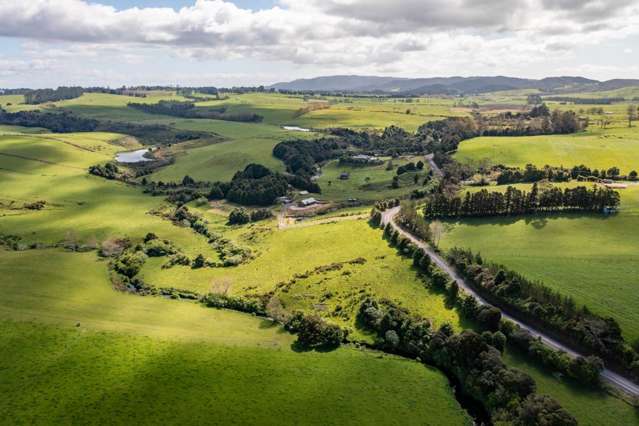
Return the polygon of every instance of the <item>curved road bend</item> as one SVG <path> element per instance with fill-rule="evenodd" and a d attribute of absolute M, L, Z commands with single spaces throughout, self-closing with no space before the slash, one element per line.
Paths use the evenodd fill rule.
<path fill-rule="evenodd" d="M 491 306 L 488 302 L 473 290 L 446 261 L 443 257 L 433 250 L 431 246 L 399 227 L 394 221 L 395 216 L 399 213 L 401 207 L 396 207 L 382 212 L 382 224 L 385 225 L 388 223 L 402 235 L 421 248 L 429 255 L 434 263 L 456 281 L 460 288 L 468 294 L 476 298 L 479 304 Z M 553 349 L 562 351 L 575 358 L 581 355 L 579 353 L 567 347 L 560 342 L 552 338 L 503 312 L 502 317 L 508 319 L 529 332 L 535 337 L 540 338 L 542 342 Z M 639 396 L 639 386 L 622 376 L 605 368 L 601 374 L 603 379 L 616 387 L 629 394 L 635 396 Z"/>

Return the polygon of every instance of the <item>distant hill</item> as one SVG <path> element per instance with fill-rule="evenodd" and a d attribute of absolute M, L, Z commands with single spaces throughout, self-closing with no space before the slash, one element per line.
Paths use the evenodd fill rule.
<path fill-rule="evenodd" d="M 585 91 L 595 91 L 612 90 L 624 87 L 639 86 L 639 80 L 625 79 L 608 80 L 603 82 L 582 77 L 563 76 L 559 77 L 550 77 L 538 80 L 499 76 L 419 78 L 407 78 L 344 75 L 340 76 L 329 76 L 306 79 L 302 79 L 274 84 L 270 87 L 278 90 L 305 91 L 377 93 L 393 93 L 405 95 L 427 95 L 446 94 L 451 95 L 485 93 L 504 90 L 535 89 L 551 93 L 561 93 Z"/>

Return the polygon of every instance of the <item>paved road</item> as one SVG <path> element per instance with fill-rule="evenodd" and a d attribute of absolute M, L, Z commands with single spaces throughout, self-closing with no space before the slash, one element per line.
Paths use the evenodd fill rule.
<path fill-rule="evenodd" d="M 434 251 L 430 245 L 414 236 L 401 228 L 394 222 L 394 218 L 400 212 L 400 207 L 396 207 L 382 212 L 382 224 L 390 223 L 401 235 L 407 238 L 427 253 L 435 264 L 457 282 L 460 288 L 466 293 L 475 297 L 480 305 L 491 305 L 487 301 L 474 291 L 457 273 L 446 261 L 441 255 Z M 510 320 L 529 332 L 535 337 L 540 338 L 543 343 L 556 350 L 560 350 L 567 353 L 571 357 L 575 358 L 581 355 L 579 353 L 567 347 L 560 342 L 544 334 L 503 312 L 502 317 Z M 634 396 L 639 396 L 639 386 L 616 373 L 606 369 L 602 373 L 602 378 L 606 381 L 627 393 Z"/>
<path fill-rule="evenodd" d="M 434 174 L 435 175 L 439 177 L 443 177 L 444 174 L 437 164 L 435 163 L 434 158 L 434 154 L 429 154 L 425 156 L 425 158 L 429 164 L 430 167 Z"/>

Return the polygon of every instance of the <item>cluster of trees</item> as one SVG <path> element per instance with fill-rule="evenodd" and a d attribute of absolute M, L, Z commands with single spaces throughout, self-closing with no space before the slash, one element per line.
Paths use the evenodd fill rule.
<path fill-rule="evenodd" d="M 432 330 L 429 321 L 416 315 L 388 300 L 378 300 L 367 298 L 360 307 L 358 317 L 359 323 L 377 334 L 379 346 L 383 349 L 414 358 L 418 358 L 436 366 L 455 378 L 464 393 L 480 403 L 495 422 L 500 421 L 516 424 L 534 424 L 577 425 L 576 420 L 555 401 L 548 397 L 541 397 L 535 393 L 536 387 L 532 378 L 523 372 L 507 367 L 502 360 L 500 350 L 494 346 L 495 342 L 504 342 L 501 337 L 494 338 L 496 333 L 486 332 L 480 335 L 472 331 L 465 331 L 460 334 L 455 334 L 451 326 L 446 324 L 436 330 Z"/>
<path fill-rule="evenodd" d="M 456 150 L 460 142 L 480 135 L 480 129 L 475 119 L 470 117 L 451 117 L 443 120 L 433 121 L 420 126 L 417 131 L 417 137 L 427 142 L 426 148 L 428 152 L 434 153 L 437 159 L 437 154 L 444 154 Z"/>
<path fill-rule="evenodd" d="M 416 163 L 412 162 L 410 162 L 402 166 L 398 167 L 396 172 L 398 176 L 408 172 L 412 172 L 419 171 L 423 170 L 424 164 L 421 160 Z"/>
<path fill-rule="evenodd" d="M 479 117 L 481 128 L 481 134 L 485 136 L 530 136 L 548 134 L 565 134 L 574 133 L 582 130 L 588 125 L 587 121 L 582 121 L 574 111 L 565 111 L 555 110 L 551 113 L 545 104 L 534 107 L 531 111 L 524 113 L 520 113 L 514 114 L 510 112 L 505 113 L 492 117 Z"/>
<path fill-rule="evenodd" d="M 317 315 L 305 315 L 301 312 L 296 312 L 285 322 L 285 329 L 293 333 L 296 333 L 298 337 L 296 343 L 303 348 L 310 349 L 331 349 L 339 347 L 347 338 L 348 332 L 333 324 L 328 323 Z"/>
<path fill-rule="evenodd" d="M 218 182 L 214 183 L 209 194 L 209 199 L 224 199 L 244 205 L 255 205 L 266 206 L 271 205 L 275 202 L 276 198 L 286 195 L 289 183 L 286 177 L 278 173 L 273 172 L 264 166 L 257 164 L 249 164 L 244 170 L 236 173 L 230 182 Z"/>
<path fill-rule="evenodd" d="M 415 202 L 413 201 L 404 201 L 402 205 L 400 212 L 397 218 L 397 223 L 403 228 L 425 241 L 429 241 L 431 238 L 430 226 L 423 216 L 419 215 L 416 209 Z"/>
<path fill-rule="evenodd" d="M 94 165 L 89 167 L 89 173 L 93 175 L 98 176 L 110 180 L 118 180 L 122 179 L 126 177 L 126 173 L 119 169 L 119 168 L 114 162 L 109 162 L 103 165 Z"/>
<path fill-rule="evenodd" d="M 527 164 L 524 169 L 514 168 L 507 168 L 499 165 L 496 169 L 501 172 L 497 179 L 497 183 L 500 185 L 516 183 L 529 183 L 538 182 L 542 180 L 548 180 L 554 182 L 566 182 L 572 179 L 578 179 L 582 180 L 589 179 L 607 179 L 637 180 L 638 175 L 637 171 L 633 170 L 627 175 L 621 175 L 621 170 L 617 167 L 612 167 L 606 170 L 592 169 L 584 165 L 575 166 L 570 169 L 561 167 L 544 166 L 543 168 L 538 168 L 531 164 Z"/>
<path fill-rule="evenodd" d="M 275 146 L 273 150 L 273 155 L 285 163 L 289 172 L 295 175 L 309 178 L 316 174 L 317 170 L 316 164 L 331 159 L 338 158 L 344 154 L 348 146 L 347 143 L 334 138 L 323 138 L 315 140 L 308 140 L 300 139 L 283 141 Z"/>
<path fill-rule="evenodd" d="M 195 232 L 207 238 L 210 245 L 218 254 L 220 262 L 209 262 L 201 255 L 194 261 L 192 266 L 195 268 L 207 266 L 212 267 L 229 267 L 236 266 L 249 261 L 252 257 L 250 250 L 237 246 L 230 240 L 219 234 L 210 231 L 206 222 L 203 218 L 196 214 L 191 212 L 186 206 L 180 206 L 168 215 L 167 218 L 177 225 L 189 227 Z"/>
<path fill-rule="evenodd" d="M 56 89 L 42 89 L 32 90 L 24 93 L 25 103 L 28 104 L 39 104 L 48 102 L 52 102 L 70 99 L 78 98 L 84 93 L 84 89 L 81 87 L 59 87 Z"/>
<path fill-rule="evenodd" d="M 86 132 L 108 132 L 125 134 L 133 136 L 145 144 L 170 144 L 207 137 L 213 137 L 213 133 L 184 130 L 178 130 L 162 125 L 145 125 L 123 122 L 93 119 L 81 117 L 69 112 L 50 112 L 28 111 L 9 113 L 0 108 L 0 124 L 28 127 L 38 127 L 45 128 L 55 133 Z"/>
<path fill-rule="evenodd" d="M 620 199 L 619 193 L 609 188 L 597 187 L 589 188 L 582 186 L 562 189 L 555 187 L 546 188 L 539 190 L 536 182 L 529 193 L 510 186 L 504 192 L 483 190 L 473 193 L 467 192 L 464 197 L 456 196 L 449 197 L 441 193 L 433 194 L 428 198 L 423 212 L 425 217 L 430 218 L 461 217 L 482 217 L 500 215 L 515 215 L 562 211 L 577 212 L 601 212 L 607 208 L 615 208 L 619 205 Z"/>
<path fill-rule="evenodd" d="M 449 261 L 475 290 L 491 302 L 514 316 L 524 318 L 527 322 L 588 353 L 594 354 L 635 378 L 639 377 L 639 355 L 625 342 L 618 324 L 614 319 L 601 317 L 592 313 L 586 307 L 579 309 L 572 298 L 563 296 L 538 282 L 533 282 L 518 274 L 499 265 L 485 264 L 481 257 L 467 250 L 453 249 L 448 254 Z M 596 361 L 590 360 L 593 365 Z"/>
<path fill-rule="evenodd" d="M 140 103 L 129 103 L 128 107 L 151 114 L 156 114 L 172 116 L 184 118 L 203 119 L 211 119 L 242 122 L 261 122 L 263 117 L 254 113 L 244 112 L 228 113 L 226 107 L 197 107 L 193 102 L 165 101 L 160 101 L 156 104 Z"/>
<path fill-rule="evenodd" d="M 626 98 L 620 97 L 613 97 L 591 98 L 565 97 L 567 96 L 557 96 L 553 97 L 546 97 L 545 100 L 549 101 L 565 103 L 581 104 L 590 105 L 609 105 L 615 103 L 624 102 Z"/>
<path fill-rule="evenodd" d="M 245 209 L 241 208 L 233 209 L 229 215 L 228 224 L 231 225 L 240 225 L 258 221 L 268 219 L 273 217 L 273 212 L 269 209 L 259 209 L 250 211 L 250 212 Z"/>
<path fill-rule="evenodd" d="M 176 254 L 178 251 L 170 240 L 165 239 L 161 239 L 153 233 L 148 233 L 144 239 L 144 244 L 143 249 L 145 254 L 149 257 L 162 257 Z"/>
<path fill-rule="evenodd" d="M 229 309 L 261 316 L 266 316 L 266 310 L 264 304 L 258 299 L 249 299 L 239 296 L 233 296 L 225 294 L 213 293 L 209 293 L 200 299 L 201 303 L 208 307 L 220 309 Z"/>

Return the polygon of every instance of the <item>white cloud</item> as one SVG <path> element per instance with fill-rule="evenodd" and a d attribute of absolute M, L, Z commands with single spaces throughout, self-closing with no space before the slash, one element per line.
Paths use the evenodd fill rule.
<path fill-rule="evenodd" d="M 144 67 L 144 60 L 158 54 L 174 56 L 185 62 L 219 60 L 249 60 L 267 63 L 282 62 L 292 64 L 295 69 L 314 69 L 316 74 L 338 71 L 372 73 L 394 70 L 403 75 L 503 73 L 532 70 L 539 74 L 553 74 L 553 70 L 542 70 L 550 61 L 570 58 L 576 49 L 604 44 L 611 40 L 622 40 L 639 32 L 639 0 L 280 0 L 280 6 L 258 11 L 243 9 L 223 0 L 196 0 L 191 6 L 176 10 L 168 8 L 132 8 L 121 10 L 85 0 L 0 0 L 0 36 L 27 39 L 20 61 L 34 61 L 45 58 L 51 66 L 64 67 L 64 60 L 85 58 L 106 63 L 107 58 Z"/>

